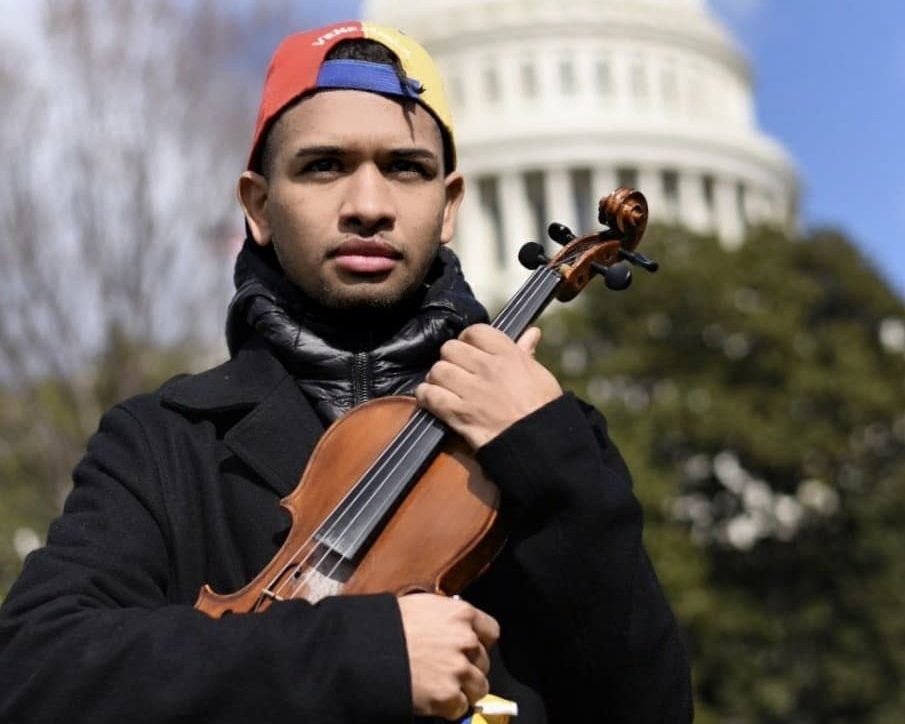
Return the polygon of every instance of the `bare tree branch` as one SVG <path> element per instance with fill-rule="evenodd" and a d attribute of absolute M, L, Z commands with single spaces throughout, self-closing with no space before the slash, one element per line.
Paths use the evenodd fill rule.
<path fill-rule="evenodd" d="M 221 345 L 223 315 L 230 292 L 230 267 L 242 221 L 234 200 L 234 183 L 243 166 L 258 89 L 243 76 L 236 49 L 268 33 L 259 23 L 286 24 L 273 8 L 237 17 L 208 0 L 55 0 L 45 3 L 40 45 L 22 60 L 22 53 L 0 53 L 0 88 L 5 110 L 0 116 L 0 151 L 8 171 L 0 196 L 0 389 L 16 389 L 23 416 L 3 415 L 3 450 L 33 450 L 55 494 L 68 487 L 68 473 L 102 410 L 114 400 L 137 393 L 163 372 L 159 350 L 178 349 L 204 354 Z M 15 419 L 27 427 L 12 431 Z"/>

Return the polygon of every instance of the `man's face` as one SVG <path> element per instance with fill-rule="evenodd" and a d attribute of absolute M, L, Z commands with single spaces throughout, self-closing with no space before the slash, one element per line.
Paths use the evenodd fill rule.
<path fill-rule="evenodd" d="M 417 289 L 422 282 L 440 246 L 452 238 L 456 211 L 462 195 L 462 179 L 458 173 L 444 177 L 442 141 L 439 128 L 429 113 L 418 104 L 404 105 L 368 91 L 337 90 L 319 92 L 287 111 L 272 129 L 272 159 L 267 178 L 247 171 L 240 180 L 239 193 L 256 242 L 264 246 L 272 243 L 286 276 L 308 296 L 327 308 L 346 309 L 393 306 Z"/>

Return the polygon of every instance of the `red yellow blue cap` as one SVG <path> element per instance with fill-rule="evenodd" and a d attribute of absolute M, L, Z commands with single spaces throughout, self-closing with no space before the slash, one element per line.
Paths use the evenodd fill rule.
<path fill-rule="evenodd" d="M 398 30 L 359 21 L 348 21 L 290 35 L 284 39 L 272 57 L 265 81 L 248 163 L 249 169 L 254 166 L 261 141 L 270 125 L 284 108 L 301 96 L 322 89 L 356 89 L 416 100 L 432 114 L 443 131 L 451 170 L 455 167 L 455 152 L 452 121 L 440 74 L 429 54 L 421 45 Z M 326 60 L 327 53 L 340 42 L 354 39 L 375 40 L 397 56 L 407 79 L 402 83 L 392 68 L 381 64 L 358 60 Z"/>

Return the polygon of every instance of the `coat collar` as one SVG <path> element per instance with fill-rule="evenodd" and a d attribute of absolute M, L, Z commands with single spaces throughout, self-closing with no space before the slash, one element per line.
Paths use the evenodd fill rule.
<path fill-rule="evenodd" d="M 264 340 L 259 337 L 253 339 L 240 349 L 234 357 L 218 366 L 198 374 L 179 377 L 166 385 L 162 391 L 163 404 L 186 413 L 206 415 L 235 411 L 255 406 L 265 399 L 288 374 L 284 366 L 272 354 Z"/>
<path fill-rule="evenodd" d="M 161 394 L 165 405 L 191 417 L 206 418 L 245 413 L 228 431 L 223 438 L 230 450 L 247 464 L 273 489 L 282 496 L 288 495 L 296 487 L 316 443 L 323 433 L 324 426 L 294 380 L 279 361 L 272 355 L 265 342 L 257 338 L 244 346 L 233 358 L 221 365 L 198 375 L 184 376 L 170 383 Z"/>

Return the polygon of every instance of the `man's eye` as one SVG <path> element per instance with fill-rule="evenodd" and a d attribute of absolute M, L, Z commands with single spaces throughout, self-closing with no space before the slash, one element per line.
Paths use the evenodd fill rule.
<path fill-rule="evenodd" d="M 419 162 L 406 159 L 398 159 L 393 161 L 392 166 L 392 171 L 397 174 L 406 175 L 413 175 L 426 178 L 429 174 L 425 166 Z"/>
<path fill-rule="evenodd" d="M 303 168 L 303 173 L 327 173 L 339 171 L 341 167 L 338 159 L 328 158 L 323 159 L 317 159 L 306 164 Z"/>

